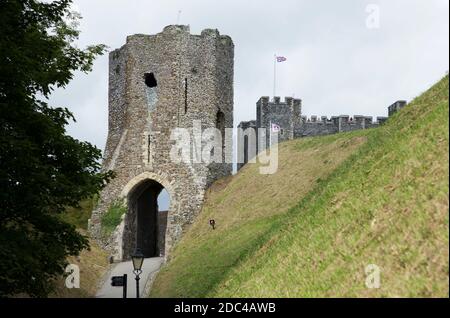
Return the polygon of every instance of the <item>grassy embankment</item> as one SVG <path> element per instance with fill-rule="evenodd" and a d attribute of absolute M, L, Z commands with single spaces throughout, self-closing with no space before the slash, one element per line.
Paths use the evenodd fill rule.
<path fill-rule="evenodd" d="M 218 182 L 210 189 L 203 211 L 172 253 L 172 259 L 159 273 L 151 292 L 151 297 L 331 297 L 335 296 L 366 297 L 448 296 L 449 273 L 448 262 L 449 256 L 448 193 L 449 171 L 448 75 L 429 90 L 417 98 L 380 128 L 328 136 L 294 140 L 279 145 L 279 171 L 273 175 L 260 175 L 256 164 L 246 166 L 237 175 Z M 365 269 L 368 264 L 375 264 L 381 269 L 381 288 L 367 289 Z M 207 223 L 210 218 L 216 219 L 217 229 L 212 231 Z"/>
<path fill-rule="evenodd" d="M 55 291 L 49 297 L 65 298 L 94 297 L 98 288 L 99 283 L 109 267 L 108 258 L 108 253 L 99 247 L 95 242 L 90 240 L 90 250 L 83 250 L 79 256 L 73 256 L 68 258 L 68 263 L 78 265 L 80 269 L 80 288 L 69 289 L 65 287 L 65 278 L 63 277 L 55 280 Z M 92 210 L 95 204 L 95 199 L 88 199 L 80 203 L 80 208 L 68 208 L 66 212 L 60 216 L 66 221 L 75 226 L 82 234 L 87 235 L 87 222 L 91 215 Z"/>

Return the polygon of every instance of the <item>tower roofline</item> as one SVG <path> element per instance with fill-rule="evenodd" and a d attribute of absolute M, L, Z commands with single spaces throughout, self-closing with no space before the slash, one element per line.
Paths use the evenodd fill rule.
<path fill-rule="evenodd" d="M 233 42 L 230 36 L 226 35 L 222 35 L 217 29 L 207 28 L 202 30 L 200 34 L 190 34 L 190 25 L 166 25 L 161 32 L 154 34 L 145 34 L 139 33 L 127 36 L 126 39 L 126 43 L 132 42 L 135 40 L 139 41 L 143 38 L 151 38 L 163 35 L 180 35 L 184 34 L 184 35 L 196 38 L 212 38 L 220 40 L 222 44 L 229 45 L 234 48 Z"/>
<path fill-rule="evenodd" d="M 278 96 L 273 97 L 272 101 L 269 96 L 263 96 L 256 102 L 259 103 L 264 102 L 270 104 L 290 104 L 291 101 L 295 102 L 293 103 L 301 102 L 301 99 L 292 97 L 293 96 L 288 96 L 284 97 L 284 101 L 281 101 L 281 98 Z"/>

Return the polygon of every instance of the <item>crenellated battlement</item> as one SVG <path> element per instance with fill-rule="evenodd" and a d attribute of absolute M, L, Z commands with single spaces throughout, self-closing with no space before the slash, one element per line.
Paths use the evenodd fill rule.
<path fill-rule="evenodd" d="M 283 102 L 279 96 L 275 96 L 272 100 L 267 96 L 262 96 L 256 104 L 257 115 L 256 122 L 256 128 L 269 128 L 272 124 L 276 124 L 282 127 L 282 132 L 279 136 L 279 141 L 282 141 L 294 138 L 295 130 L 299 128 L 300 124 L 301 108 L 301 99 L 297 99 L 292 97 L 285 97 Z"/>
<path fill-rule="evenodd" d="M 279 106 L 283 105 L 288 106 L 297 103 L 301 103 L 301 99 L 299 99 L 291 97 L 284 97 L 284 101 L 281 101 L 281 97 L 277 96 L 273 97 L 271 100 L 269 96 L 263 96 L 258 100 L 257 104 L 266 104 L 270 106 Z"/>
<path fill-rule="evenodd" d="M 387 117 L 379 116 L 375 119 L 371 116 L 358 115 L 348 116 L 350 115 L 326 116 L 318 116 L 314 115 L 308 116 L 302 115 L 302 100 L 291 97 L 285 97 L 283 102 L 278 95 L 272 99 L 268 96 L 263 96 L 256 102 L 256 110 L 257 116 L 256 121 L 250 121 L 242 122 L 237 126 L 242 129 L 253 128 L 258 129 L 262 128 L 271 133 L 275 126 L 278 132 L 278 142 L 297 138 L 332 134 L 363 129 L 376 128 L 383 124 L 389 118 Z M 397 101 L 388 108 L 389 116 L 398 111 L 406 105 L 406 101 Z M 247 154 L 249 146 L 243 141 L 238 138 L 238 153 L 242 149 Z M 238 170 L 248 161 L 244 160 L 244 163 L 238 163 Z M 247 158 L 243 155 L 238 155 L 238 157 Z M 244 145 L 239 144 L 244 142 Z"/>
<path fill-rule="evenodd" d="M 303 115 L 300 122 L 305 123 L 326 124 L 335 125 L 340 119 L 341 123 L 357 125 L 362 125 L 363 123 L 372 125 L 373 124 L 382 124 L 386 121 L 388 117 L 384 117 L 378 116 L 375 121 L 374 121 L 372 116 L 353 115 L 353 116 L 346 115 L 332 116 L 329 119 L 328 116 L 318 116 L 314 115 L 308 116 Z"/>
<path fill-rule="evenodd" d="M 142 41 L 153 41 L 160 38 L 164 38 L 191 37 L 192 39 L 203 40 L 208 40 L 219 41 L 221 45 L 230 46 L 234 46 L 231 37 L 227 35 L 221 35 L 217 29 L 206 29 L 202 30 L 200 34 L 191 34 L 189 25 L 167 25 L 163 30 L 163 31 L 156 34 L 148 35 L 150 34 L 136 34 L 130 35 L 126 37 L 126 44 L 138 43 L 142 43 Z"/>
<path fill-rule="evenodd" d="M 245 129 L 250 128 L 256 128 L 257 124 L 256 126 L 256 121 L 254 120 L 250 120 L 252 121 L 243 121 L 239 123 L 238 128 L 241 128 L 245 130 Z"/>
<path fill-rule="evenodd" d="M 332 134 L 342 132 L 358 130 L 378 127 L 386 121 L 387 117 L 377 117 L 375 122 L 372 116 L 355 115 L 351 116 L 347 115 L 332 116 L 329 118 L 326 116 L 317 116 L 313 115 L 309 117 L 305 116 L 301 116 L 301 124 L 298 129 L 294 132 L 295 137 L 302 137 L 322 135 Z"/>

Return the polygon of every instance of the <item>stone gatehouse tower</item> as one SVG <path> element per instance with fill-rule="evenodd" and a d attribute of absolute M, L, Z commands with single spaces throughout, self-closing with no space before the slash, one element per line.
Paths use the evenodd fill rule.
<path fill-rule="evenodd" d="M 165 255 L 179 238 L 186 226 L 191 223 L 201 208 L 206 190 L 214 180 L 232 173 L 232 164 L 171 162 L 170 151 L 175 142 L 171 137 L 172 129 L 178 127 L 192 130 L 194 121 L 201 121 L 202 129 L 214 127 L 224 131 L 226 127 L 233 128 L 233 74 L 234 46 L 231 38 L 211 29 L 203 30 L 200 35 L 191 35 L 188 26 L 172 25 L 155 35 L 138 34 L 127 37 L 126 44 L 109 54 L 109 121 L 108 136 L 104 154 L 103 169 L 115 171 L 116 176 L 101 193 L 99 202 L 88 225 L 92 236 L 111 249 L 115 260 L 128 259 L 137 247 L 141 249 L 146 257 Z M 123 204 L 127 211 L 112 235 L 106 236 L 102 229 L 102 217 L 115 204 Z M 163 187 L 169 192 L 170 200 L 166 228 L 161 228 L 165 222 L 159 222 L 157 198 Z"/>

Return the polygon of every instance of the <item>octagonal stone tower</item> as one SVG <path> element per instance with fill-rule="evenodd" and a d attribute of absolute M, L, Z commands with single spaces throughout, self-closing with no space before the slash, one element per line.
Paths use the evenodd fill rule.
<path fill-rule="evenodd" d="M 109 249 L 116 260 L 127 260 L 136 248 L 140 248 L 146 257 L 167 255 L 171 248 L 201 209 L 206 189 L 218 178 L 231 174 L 232 166 L 227 163 L 218 163 L 172 162 L 170 152 L 175 142 L 171 138 L 172 130 L 177 127 L 192 130 L 194 121 L 201 121 L 201 128 L 217 127 L 223 132 L 226 127 L 233 128 L 233 72 L 234 46 L 230 36 L 220 35 L 217 30 L 207 29 L 196 35 L 190 34 L 188 26 L 172 25 L 164 28 L 163 32 L 153 35 L 138 34 L 127 37 L 126 44 L 109 54 L 109 121 L 108 136 L 104 154 L 103 169 L 115 171 L 116 176 L 103 190 L 89 222 L 90 234 Z M 126 212 L 113 233 L 108 236 L 102 228 L 102 217 L 113 207 L 122 205 Z M 161 227 L 164 222 L 159 222 L 157 197 L 163 188 L 168 191 L 170 198 L 166 229 Z M 231 152 L 231 148 L 228 143 L 224 148 Z"/>

